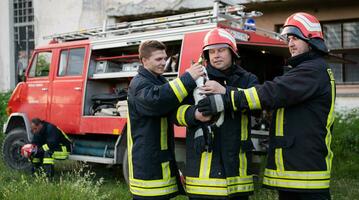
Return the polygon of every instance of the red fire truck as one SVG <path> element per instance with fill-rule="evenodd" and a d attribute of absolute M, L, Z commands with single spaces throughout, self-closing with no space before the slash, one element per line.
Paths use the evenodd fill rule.
<path fill-rule="evenodd" d="M 3 130 L 6 135 L 2 149 L 3 157 L 8 166 L 15 169 L 27 169 L 30 165 L 28 161 L 20 155 L 20 147 L 31 140 L 32 136 L 29 124 L 32 118 L 37 117 L 55 124 L 68 134 L 73 141 L 73 147 L 70 159 L 89 162 L 108 164 L 124 164 L 124 176 L 127 177 L 126 129 L 127 95 L 127 88 L 132 77 L 136 75 L 139 64 L 138 53 L 138 46 L 141 41 L 152 39 L 164 42 L 168 48 L 166 52 L 169 56 L 166 66 L 166 78 L 172 79 L 181 74 L 190 66 L 192 60 L 198 60 L 201 54 L 202 41 L 205 34 L 215 27 L 223 27 L 233 34 L 237 41 L 241 57 L 240 65 L 247 70 L 256 74 L 261 82 L 282 74 L 285 57 L 289 55 L 286 46 L 280 39 L 278 34 L 260 29 L 252 23 L 245 23 L 246 19 L 262 15 L 258 12 L 244 12 L 244 7 L 240 5 L 229 5 L 220 1 L 216 1 L 213 10 L 202 11 L 146 20 L 120 23 L 108 26 L 69 33 L 53 35 L 49 44 L 36 48 L 32 56 L 26 72 L 26 80 L 17 85 L 8 103 L 7 112 L 9 116 Z M 185 128 L 175 127 L 176 145 L 176 151 L 178 162 L 183 163 L 185 159 Z M 257 151 L 261 151 L 261 138 L 267 136 L 265 131 L 254 130 L 255 136 L 253 140 Z"/>

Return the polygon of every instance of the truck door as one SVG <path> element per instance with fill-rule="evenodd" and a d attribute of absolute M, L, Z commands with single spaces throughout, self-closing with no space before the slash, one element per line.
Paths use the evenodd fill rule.
<path fill-rule="evenodd" d="M 82 111 L 81 107 L 82 103 L 84 82 L 84 73 L 85 57 L 86 47 L 77 47 L 75 48 L 70 48 L 58 50 L 56 52 L 58 60 L 57 65 L 57 70 L 54 77 L 52 88 L 53 90 L 51 102 L 51 112 L 50 117 L 52 122 L 58 126 L 66 132 L 71 133 L 75 133 L 79 131 L 80 118 Z"/>
<path fill-rule="evenodd" d="M 47 112 L 48 114 L 49 94 L 50 90 L 49 85 L 49 75 L 52 57 L 52 51 L 45 51 L 43 52 L 37 52 L 34 56 L 30 68 L 27 73 L 28 73 L 26 83 L 26 97 L 25 102 L 22 109 L 28 114 L 30 119 L 36 117 L 38 117 L 46 121 L 48 117 Z"/>

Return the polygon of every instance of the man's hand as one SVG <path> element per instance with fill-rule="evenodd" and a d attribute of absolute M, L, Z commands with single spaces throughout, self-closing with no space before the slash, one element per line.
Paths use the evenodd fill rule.
<path fill-rule="evenodd" d="M 191 65 L 190 68 L 189 67 L 186 71 L 190 74 L 194 81 L 195 80 L 196 80 L 201 76 L 205 75 L 205 73 L 203 69 L 203 66 L 201 64 L 195 63 Z"/>
<path fill-rule="evenodd" d="M 200 112 L 199 112 L 197 108 L 195 111 L 195 119 L 201 122 L 209 122 L 211 120 L 212 116 L 205 116 Z"/>
<path fill-rule="evenodd" d="M 226 88 L 217 82 L 212 80 L 208 80 L 202 88 L 201 86 L 201 92 L 204 94 L 225 94 L 226 92 Z"/>
<path fill-rule="evenodd" d="M 198 111 L 202 113 L 203 113 L 204 116 L 215 115 L 225 110 L 226 105 L 227 107 L 224 95 L 220 94 L 213 94 L 215 95 L 211 95 L 199 101 L 197 107 L 198 105 Z"/>

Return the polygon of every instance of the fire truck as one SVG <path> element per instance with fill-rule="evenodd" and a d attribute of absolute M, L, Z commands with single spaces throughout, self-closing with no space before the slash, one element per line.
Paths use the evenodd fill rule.
<path fill-rule="evenodd" d="M 19 83 L 14 90 L 8 103 L 7 111 L 8 119 L 2 130 L 6 135 L 2 148 L 3 157 L 6 164 L 12 168 L 20 170 L 24 170 L 30 167 L 28 160 L 20 156 L 20 148 L 31 140 L 30 122 L 32 118 L 37 117 L 54 124 L 62 129 L 73 140 L 72 151 L 69 158 L 73 160 L 114 165 L 123 164 L 124 177 L 127 177 L 126 123 L 127 109 L 127 89 L 131 80 L 137 73 L 137 69 L 141 64 L 138 57 L 138 47 L 142 40 L 160 40 L 167 46 L 167 59 L 165 77 L 170 80 L 185 72 L 193 60 L 198 60 L 201 55 L 203 37 L 210 30 L 216 27 L 222 27 L 232 33 L 236 40 L 241 58 L 239 64 L 248 71 L 257 75 L 260 81 L 269 80 L 283 73 L 283 67 L 285 59 L 289 54 L 285 44 L 280 38 L 279 34 L 256 27 L 249 19 L 260 16 L 260 12 L 255 11 L 249 12 L 244 12 L 244 6 L 218 0 L 214 2 L 213 9 L 138 21 L 126 22 L 73 32 L 48 36 L 49 44 L 37 47 L 30 60 L 26 73 L 25 81 Z M 175 127 L 176 147 L 177 162 L 183 165 L 185 160 L 185 127 Z M 260 142 L 268 136 L 265 123 L 259 122 L 260 127 L 252 131 L 256 151 L 261 152 L 265 147 Z"/>

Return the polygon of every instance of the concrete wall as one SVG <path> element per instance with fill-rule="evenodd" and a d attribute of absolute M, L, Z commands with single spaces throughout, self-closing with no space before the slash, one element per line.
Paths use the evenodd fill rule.
<path fill-rule="evenodd" d="M 12 9 L 12 1 L 8 0 L 2 0 L 0 3 L 0 13 L 2 13 L 0 20 L 1 29 L 0 34 L 0 92 L 8 91 L 15 86 L 15 69 L 14 60 L 13 37 L 13 33 L 12 22 L 13 18 L 10 14 L 10 9 Z"/>
<path fill-rule="evenodd" d="M 48 40 L 44 40 L 43 37 L 54 34 L 75 31 L 96 26 L 101 26 L 103 22 L 106 18 L 104 4 L 105 6 L 106 1 L 98 0 L 65 0 L 57 1 L 53 0 L 47 1 L 38 1 L 34 0 L 35 34 L 35 46 L 48 43 Z"/>

